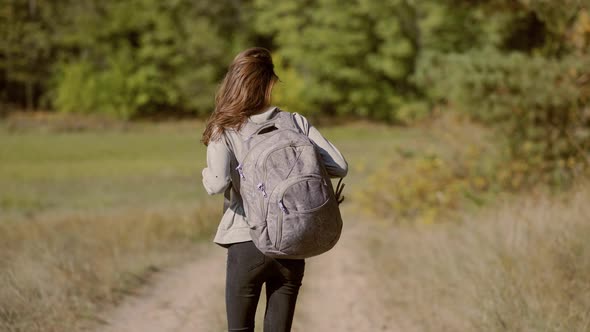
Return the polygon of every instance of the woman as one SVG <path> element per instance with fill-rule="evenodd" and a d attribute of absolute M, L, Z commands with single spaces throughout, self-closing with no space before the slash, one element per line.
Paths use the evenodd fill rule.
<path fill-rule="evenodd" d="M 226 193 L 226 209 L 213 242 L 228 248 L 226 284 L 226 306 L 229 331 L 254 331 L 254 319 L 262 285 L 266 283 L 267 304 L 264 321 L 264 331 L 269 332 L 290 331 L 298 293 L 304 273 L 305 260 L 281 259 L 273 259 L 262 254 L 252 242 L 239 190 L 232 185 L 232 179 L 238 179 L 236 168 L 237 160 L 243 160 L 245 152 L 240 130 L 246 121 L 261 123 L 273 118 L 281 110 L 271 106 L 271 95 L 274 84 L 278 81 L 269 51 L 263 48 L 252 48 L 244 51 L 236 56 L 218 90 L 216 97 L 216 107 L 208 122 L 202 138 L 203 143 L 207 146 L 207 166 L 203 171 L 203 185 L 209 194 Z M 304 117 L 295 113 L 293 117 L 299 130 L 310 138 L 318 148 L 327 171 L 332 177 L 344 177 L 347 172 L 347 164 L 341 153 L 312 126 L 308 122 Z"/>

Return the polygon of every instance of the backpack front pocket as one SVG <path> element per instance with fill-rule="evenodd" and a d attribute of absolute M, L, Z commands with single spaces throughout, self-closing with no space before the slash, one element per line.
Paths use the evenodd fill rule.
<path fill-rule="evenodd" d="M 305 176 L 291 179 L 282 184 L 277 196 L 278 201 L 277 204 L 280 210 L 278 221 L 276 227 L 276 232 L 274 241 L 276 249 L 282 251 L 286 248 L 303 247 L 312 247 L 317 241 L 316 237 L 323 227 L 322 224 L 326 217 L 325 211 L 328 206 L 332 196 L 330 191 L 330 187 L 322 177 L 316 176 Z"/>
<path fill-rule="evenodd" d="M 277 249 L 289 256 L 294 256 L 304 254 L 308 257 L 315 255 L 328 250 L 335 244 L 339 237 L 341 231 L 342 225 L 337 206 L 334 199 L 330 198 L 323 204 L 308 211 L 296 211 L 284 214 L 279 220 L 281 228 L 281 235 L 278 240 L 277 245 Z"/>
<path fill-rule="evenodd" d="M 287 214 L 294 213 L 299 213 L 312 212 L 325 204 L 330 199 L 330 188 L 326 182 L 326 180 L 321 177 L 311 176 L 301 177 L 295 178 L 283 187 L 278 196 L 279 198 L 279 206 L 283 212 Z"/>

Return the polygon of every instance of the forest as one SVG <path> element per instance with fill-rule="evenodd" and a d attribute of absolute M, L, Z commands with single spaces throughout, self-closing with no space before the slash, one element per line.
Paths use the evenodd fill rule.
<path fill-rule="evenodd" d="M 285 109 L 314 117 L 355 119 L 362 118 L 407 126 L 449 108 L 474 120 L 497 129 L 507 140 L 507 155 L 509 159 L 549 175 L 551 181 L 561 182 L 590 163 L 586 152 L 590 147 L 590 2 L 582 0 L 485 0 L 471 1 L 449 0 L 362 0 L 343 3 L 335 0 L 277 1 L 131 0 L 49 0 L 5 1 L 0 7 L 0 32 L 4 37 L 0 42 L 0 114 L 16 109 L 34 110 L 39 109 L 65 113 L 102 114 L 128 119 L 156 116 L 205 118 L 213 110 L 215 90 L 233 56 L 246 47 L 261 46 L 273 51 L 276 70 L 281 80 L 273 95 L 273 101 Z"/>
<path fill-rule="evenodd" d="M 334 0 L 276 1 L 132 0 L 125 1 L 105 0 L 4 0 L 0 8 L 0 31 L 3 36 L 0 49 L 0 99 L 4 109 L 46 109 L 60 112 L 107 113 L 126 118 L 157 113 L 206 115 L 212 108 L 214 91 L 233 56 L 241 49 L 260 45 L 273 51 L 277 68 L 285 87 L 277 98 L 295 111 L 308 114 L 349 115 L 402 123 L 427 114 L 441 101 L 472 110 L 475 116 L 500 117 L 503 109 L 533 105 L 542 110 L 552 107 L 568 107 L 587 102 L 580 90 L 587 87 L 590 20 L 587 3 L 582 0 L 480 0 L 476 1 L 394 0 L 389 1 L 365 0 L 343 2 Z"/>

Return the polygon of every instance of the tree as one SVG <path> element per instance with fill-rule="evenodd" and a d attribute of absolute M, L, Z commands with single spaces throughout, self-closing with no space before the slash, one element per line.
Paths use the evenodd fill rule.
<path fill-rule="evenodd" d="M 164 2 L 153 0 L 130 0 L 125 2 L 113 1 L 86 1 L 70 8 L 70 14 L 78 19 L 67 30 L 68 43 L 76 45 L 79 50 L 59 66 L 59 77 L 55 100 L 57 108 L 66 111 L 96 112 L 101 111 L 125 117 L 164 110 L 203 113 L 211 110 L 216 83 L 220 78 L 224 68 L 231 58 L 231 50 L 235 41 L 232 34 L 238 27 L 232 17 L 238 15 L 237 8 L 230 6 L 231 1 L 219 1 L 214 4 L 204 1 L 192 1 L 184 0 Z M 94 99 L 90 102 L 78 103 L 82 96 Z"/>
<path fill-rule="evenodd" d="M 417 51 L 418 30 L 415 24 L 416 10 L 409 2 L 400 0 L 383 2 L 374 0 L 367 0 L 345 5 L 336 0 L 290 1 L 275 2 L 268 0 L 256 0 L 253 5 L 257 11 L 256 20 L 257 32 L 271 37 L 277 53 L 284 61 L 285 66 L 296 72 L 298 79 L 304 81 L 307 88 L 299 97 L 328 114 L 352 114 L 395 121 L 397 108 L 406 100 L 417 96 L 416 88 L 407 80 L 414 68 Z"/>
<path fill-rule="evenodd" d="M 52 34 L 56 19 L 60 16 L 56 14 L 64 7 L 66 1 L 55 0 L 39 2 L 34 0 L 26 1 L 3 1 L 0 5 L 0 35 L 4 36 L 0 40 L 0 84 L 2 88 L 0 96 L 0 103 L 13 103 L 28 109 L 33 109 L 39 106 L 40 100 L 47 86 L 47 79 L 50 75 L 50 67 L 55 55 L 56 51 Z"/>

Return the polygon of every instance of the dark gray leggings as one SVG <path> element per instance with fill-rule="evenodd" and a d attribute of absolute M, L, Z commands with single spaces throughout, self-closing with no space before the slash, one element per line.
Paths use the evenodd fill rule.
<path fill-rule="evenodd" d="M 226 306 L 229 331 L 254 331 L 255 314 L 263 283 L 266 283 L 266 290 L 267 304 L 265 312 L 264 327 L 264 332 L 285 332 L 290 331 L 291 327 L 298 293 L 304 273 L 305 261 L 301 260 L 273 259 L 266 256 L 257 249 L 252 241 L 231 244 L 228 249 L 226 288 Z"/>

